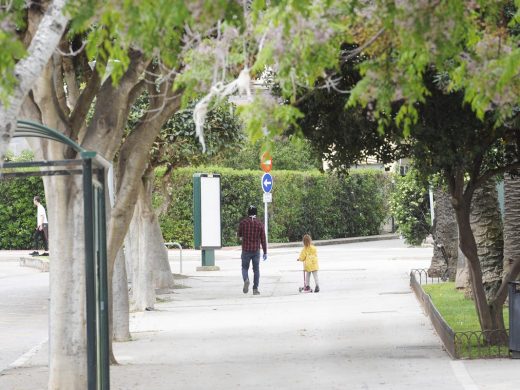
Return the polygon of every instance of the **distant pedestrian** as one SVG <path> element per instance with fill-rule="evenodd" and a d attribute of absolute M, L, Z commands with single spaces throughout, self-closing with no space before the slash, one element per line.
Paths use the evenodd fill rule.
<path fill-rule="evenodd" d="M 302 261 L 304 263 L 305 281 L 304 291 L 311 291 L 310 284 L 310 275 L 312 274 L 314 279 L 315 285 L 314 293 L 320 292 L 318 274 L 319 267 L 318 262 L 317 251 L 316 247 L 312 244 L 312 240 L 310 234 L 305 234 L 303 237 L 303 241 L 304 247 L 301 252 L 299 256 L 298 261 Z"/>
<path fill-rule="evenodd" d="M 37 225 L 33 235 L 34 243 L 34 251 L 29 255 L 35 256 L 39 256 L 38 247 L 39 241 L 42 239 L 45 251 L 42 255 L 47 256 L 48 254 L 48 222 L 45 208 L 43 206 L 40 202 L 40 197 L 36 195 L 33 199 L 33 203 L 37 208 Z"/>
<path fill-rule="evenodd" d="M 253 281 L 253 295 L 259 295 L 260 293 L 258 289 L 260 274 L 259 266 L 260 252 L 260 245 L 262 246 L 263 252 L 263 260 L 267 260 L 267 249 L 266 238 L 263 224 L 256 218 L 257 212 L 257 208 L 251 204 L 248 209 L 248 217 L 242 220 L 239 225 L 238 232 L 238 236 L 242 243 L 242 252 L 241 256 L 242 264 L 242 274 L 244 283 L 243 288 L 243 293 L 247 295 L 249 288 L 249 284 L 250 284 L 248 272 L 251 261 L 253 265 L 254 280 Z"/>

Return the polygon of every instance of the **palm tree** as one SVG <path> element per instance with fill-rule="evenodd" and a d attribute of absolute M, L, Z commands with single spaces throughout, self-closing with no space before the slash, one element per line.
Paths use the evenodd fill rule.
<path fill-rule="evenodd" d="M 491 179 L 484 183 L 482 187 L 476 190 L 473 197 L 470 219 L 471 226 L 476 242 L 483 275 L 483 281 L 486 297 L 490 301 L 494 299 L 502 281 L 504 243 L 502 221 L 498 201 L 498 196 L 495 180 Z"/>
<path fill-rule="evenodd" d="M 434 219 L 432 232 L 435 242 L 433 255 L 430 267 L 428 271 L 428 275 L 436 277 L 442 275 L 446 266 L 446 262 L 439 246 L 442 245 L 448 258 L 449 277 L 452 282 L 455 278 L 458 254 L 458 233 L 455 215 L 451 202 L 451 196 L 440 186 L 434 190 Z"/>
<path fill-rule="evenodd" d="M 505 273 L 509 272 L 511 264 L 516 260 L 520 258 L 520 241 L 518 238 L 520 234 L 520 178 L 506 174 L 504 177 L 504 265 L 503 263 Z"/>

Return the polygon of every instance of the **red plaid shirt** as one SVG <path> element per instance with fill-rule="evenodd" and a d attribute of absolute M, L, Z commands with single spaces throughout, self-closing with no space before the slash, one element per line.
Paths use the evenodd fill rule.
<path fill-rule="evenodd" d="M 240 222 L 238 232 L 238 236 L 242 238 L 242 250 L 246 252 L 255 252 L 259 250 L 261 244 L 264 253 L 267 253 L 266 240 L 264 228 L 263 224 L 255 218 L 248 217 L 244 219 Z"/>

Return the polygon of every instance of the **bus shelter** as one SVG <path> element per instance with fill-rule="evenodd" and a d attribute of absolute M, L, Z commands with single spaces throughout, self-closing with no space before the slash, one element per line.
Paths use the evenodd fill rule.
<path fill-rule="evenodd" d="M 83 180 L 84 224 L 86 287 L 86 310 L 87 364 L 88 390 L 108 390 L 110 386 L 109 373 L 109 315 L 107 261 L 105 193 L 106 188 L 105 173 L 112 167 L 109 163 L 95 152 L 86 150 L 64 135 L 57 131 L 37 123 L 25 120 L 19 120 L 13 137 L 30 137 L 43 138 L 62 143 L 73 149 L 77 154 L 77 159 L 70 159 L 49 161 L 5 162 L 0 169 L 0 178 L 40 176 L 81 175 Z"/>

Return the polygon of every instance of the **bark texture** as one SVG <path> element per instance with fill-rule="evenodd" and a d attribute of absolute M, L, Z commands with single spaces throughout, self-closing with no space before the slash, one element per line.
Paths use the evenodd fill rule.
<path fill-rule="evenodd" d="M 155 300 L 155 293 L 153 271 L 154 262 L 152 257 L 148 256 L 147 249 L 148 244 L 148 239 L 151 235 L 151 225 L 147 219 L 146 211 L 143 208 L 143 196 L 144 188 L 141 188 L 138 201 L 135 207 L 134 214 L 128 232 L 125 246 L 127 250 L 128 257 L 132 266 L 132 278 L 131 301 L 132 310 L 140 311 L 154 308 Z"/>
<path fill-rule="evenodd" d="M 489 180 L 476 190 L 473 196 L 470 218 L 471 227 L 475 238 L 478 250 L 478 255 L 482 271 L 482 280 L 488 301 L 494 299 L 501 283 L 503 270 L 503 252 L 504 248 L 503 233 L 501 214 L 499 209 L 498 196 L 496 185 L 494 180 Z"/>
<path fill-rule="evenodd" d="M 47 210 L 49 218 L 50 252 L 50 323 L 49 332 L 50 336 L 49 383 L 49 389 L 83 389 L 87 388 L 86 333 L 86 317 L 85 272 L 83 212 L 83 199 L 82 182 L 80 177 L 55 177 L 47 188 L 52 187 L 53 196 L 47 196 Z"/>
<path fill-rule="evenodd" d="M 511 271 L 512 265 L 516 262 L 520 262 L 520 177 L 513 178 L 507 173 L 504 178 L 504 272 L 507 273 Z"/>
<path fill-rule="evenodd" d="M 127 341 L 131 339 L 129 328 L 129 296 L 125 257 L 123 248 L 121 248 L 117 255 L 114 267 L 114 271 L 112 295 L 113 331 L 113 336 L 115 341 Z"/>
<path fill-rule="evenodd" d="M 129 258 L 132 264 L 132 309 L 137 310 L 143 310 L 155 307 L 155 289 L 168 289 L 173 288 L 173 277 L 168 260 L 167 251 L 165 247 L 157 217 L 153 208 L 151 198 L 153 186 L 153 170 L 148 168 L 142 180 L 138 199 L 127 238 L 126 245 L 129 250 Z"/>
<path fill-rule="evenodd" d="M 451 202 L 451 196 L 440 187 L 434 190 L 434 214 L 433 235 L 437 245 L 443 245 L 447 255 L 450 280 L 454 280 L 456 275 L 458 254 L 458 234 L 455 215 Z M 446 268 L 446 262 L 440 249 L 434 244 L 434 250 L 430 268 L 429 267 L 428 274 L 436 277 L 441 276 Z"/>

